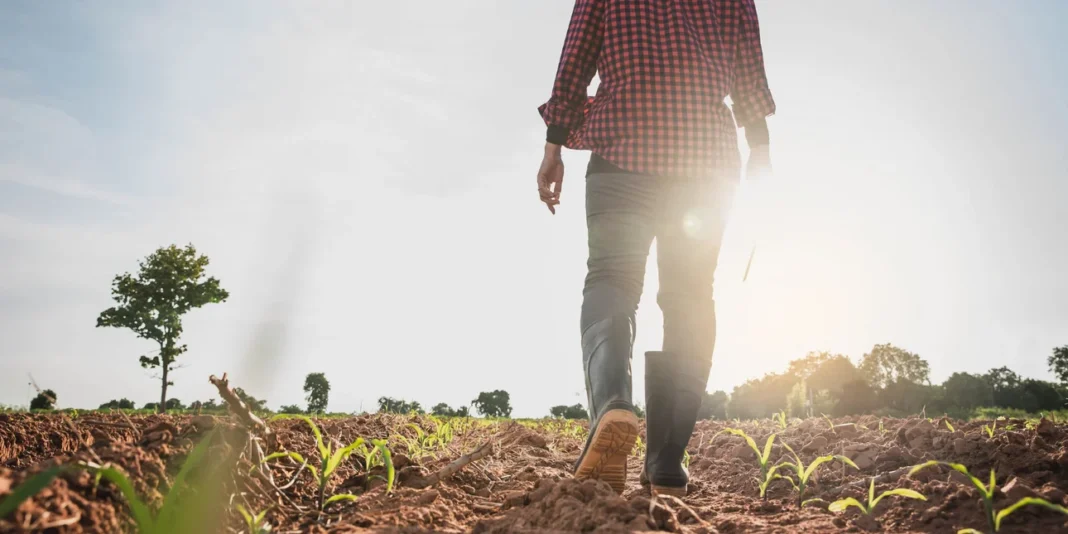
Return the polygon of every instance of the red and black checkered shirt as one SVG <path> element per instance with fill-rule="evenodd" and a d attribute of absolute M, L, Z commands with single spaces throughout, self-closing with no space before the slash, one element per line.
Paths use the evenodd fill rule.
<path fill-rule="evenodd" d="M 538 108 L 553 137 L 565 137 L 568 148 L 590 151 L 625 171 L 658 175 L 691 177 L 718 176 L 737 179 L 741 171 L 736 128 L 760 124 L 776 109 L 766 80 L 755 0 L 576 0 L 550 100 Z M 589 98 L 586 92 L 595 73 L 599 73 L 600 83 L 595 97 Z M 724 103 L 730 95 L 734 112 Z"/>

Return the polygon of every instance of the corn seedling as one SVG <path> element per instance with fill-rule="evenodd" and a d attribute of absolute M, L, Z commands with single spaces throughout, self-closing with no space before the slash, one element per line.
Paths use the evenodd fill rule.
<path fill-rule="evenodd" d="M 647 449 L 647 445 L 645 441 L 639 436 L 636 441 L 636 453 L 640 456 L 644 457 L 646 453 Z"/>
<path fill-rule="evenodd" d="M 798 455 L 789 445 L 784 442 L 783 445 L 793 455 L 795 462 L 784 462 L 778 465 L 792 469 L 796 472 L 798 480 L 796 482 L 792 479 L 788 477 L 782 477 L 791 483 L 798 492 L 798 504 L 799 508 L 804 506 L 803 496 L 808 485 L 809 479 L 819 466 L 825 463 L 837 460 L 844 464 L 859 470 L 856 464 L 849 458 L 841 455 L 828 455 L 815 458 L 810 464 L 806 466 Z"/>
<path fill-rule="evenodd" d="M 955 432 L 955 429 L 948 419 L 944 420 L 945 425 L 950 432 Z"/>
<path fill-rule="evenodd" d="M 319 486 L 318 499 L 319 510 L 323 509 L 328 504 L 344 500 L 352 501 L 357 499 L 354 495 L 346 494 L 339 494 L 326 498 L 326 491 L 332 476 L 339 465 L 358 449 L 366 450 L 364 438 L 358 438 L 352 443 L 347 446 L 333 450 L 332 445 L 325 443 L 318 427 L 310 418 L 300 415 L 282 415 L 276 416 L 271 419 L 297 418 L 306 422 L 312 430 L 319 453 L 319 467 L 315 467 L 306 461 L 299 453 L 287 451 L 273 453 L 264 458 L 262 464 L 277 458 L 289 457 L 301 463 L 310 470 Z M 392 482 L 394 477 L 393 468 L 385 441 L 376 440 L 374 444 L 376 450 L 381 449 L 388 473 L 388 479 L 387 492 L 392 491 Z"/>
<path fill-rule="evenodd" d="M 824 419 L 828 424 L 830 429 L 833 433 L 835 430 L 835 426 L 833 422 L 829 416 L 825 414 L 821 414 Z"/>
<path fill-rule="evenodd" d="M 244 520 L 248 529 L 249 534 L 269 534 L 272 529 L 271 525 L 264 520 L 269 508 L 255 514 L 250 513 L 243 505 L 237 503 L 236 508 Z"/>
<path fill-rule="evenodd" d="M 991 425 L 985 425 L 982 427 L 989 439 L 993 439 L 995 434 L 997 420 L 994 420 Z"/>
<path fill-rule="evenodd" d="M 684 453 L 682 461 L 682 465 L 686 468 L 688 469 L 691 461 L 691 456 L 687 450 L 684 450 Z"/>
<path fill-rule="evenodd" d="M 759 495 L 762 499 L 766 498 L 766 492 L 772 481 L 787 478 L 777 474 L 777 470 L 783 465 L 780 464 L 770 467 L 766 474 L 763 481 L 758 480 L 759 484 Z"/>
<path fill-rule="evenodd" d="M 138 533 L 143 534 L 178 534 L 198 531 L 204 527 L 205 512 L 213 505 L 213 491 L 189 492 L 186 479 L 193 468 L 202 462 L 217 430 L 213 430 L 193 447 L 176 476 L 155 517 L 147 505 L 137 494 L 128 477 L 121 471 L 113 467 L 86 463 L 64 466 L 57 466 L 36 475 L 22 484 L 9 496 L 0 503 L 0 518 L 5 517 L 16 510 L 21 503 L 49 485 L 60 473 L 76 470 L 86 470 L 94 474 L 96 480 L 104 479 L 116 486 L 126 499 Z M 191 494 L 189 499 L 180 501 L 179 497 Z"/>
<path fill-rule="evenodd" d="M 879 424 L 878 431 L 879 429 L 880 434 L 885 434 L 887 431 L 884 426 L 884 423 L 882 419 L 880 419 Z"/>
<path fill-rule="evenodd" d="M 781 430 L 787 429 L 787 420 L 785 411 L 781 411 L 775 414 L 774 414 L 773 418 L 774 422 L 778 425 Z"/>
<path fill-rule="evenodd" d="M 742 430 L 733 428 L 726 428 L 714 435 L 712 439 L 722 433 L 728 433 L 743 438 L 751 449 L 755 452 L 759 464 L 761 476 L 757 480 L 758 484 L 762 483 L 768 479 L 769 465 L 769 460 L 773 444 L 776 434 L 772 434 L 767 439 L 763 451 L 759 449 L 755 441 Z"/>
<path fill-rule="evenodd" d="M 897 496 L 926 501 L 925 496 L 911 489 L 901 488 L 894 489 L 883 492 L 877 496 L 875 494 L 875 477 L 872 477 L 869 488 L 867 504 L 863 503 L 854 498 L 850 497 L 838 500 L 830 504 L 828 509 L 833 512 L 841 512 L 846 510 L 850 507 L 857 507 L 860 511 L 866 515 L 871 515 L 877 505 L 882 499 L 892 496 Z"/>
<path fill-rule="evenodd" d="M 923 469 L 934 466 L 944 466 L 955 470 L 965 475 L 979 491 L 983 499 L 984 512 L 991 532 L 998 532 L 1003 519 L 1019 509 L 1029 505 L 1039 506 L 1068 515 L 1068 508 L 1050 502 L 1044 499 L 1033 497 L 1025 497 L 1005 509 L 995 512 L 993 505 L 996 488 L 996 472 L 994 468 L 990 470 L 989 484 L 987 485 L 971 474 L 964 465 L 955 463 L 936 461 L 932 460 L 913 467 L 909 472 L 909 476 Z M 973 529 L 966 529 L 958 532 L 958 534 L 969 533 L 982 534 Z"/>

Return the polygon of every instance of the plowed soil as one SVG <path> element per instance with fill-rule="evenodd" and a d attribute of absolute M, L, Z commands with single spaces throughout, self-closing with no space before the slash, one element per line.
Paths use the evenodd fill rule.
<path fill-rule="evenodd" d="M 347 492 L 360 496 L 356 501 L 330 504 L 322 514 L 316 511 L 317 485 L 312 475 L 290 459 L 273 461 L 268 477 L 249 473 L 255 447 L 298 452 L 317 466 L 315 440 L 308 426 L 300 420 L 273 421 L 274 444 L 259 440 L 228 417 L 101 414 L 55 415 L 0 413 L 0 501 L 31 475 L 54 465 L 85 462 L 122 468 L 149 504 L 157 507 L 189 449 L 212 428 L 219 427 L 210 455 L 216 462 L 232 462 L 221 477 L 205 474 L 192 482 L 220 492 L 218 532 L 248 532 L 235 507 L 239 502 L 252 511 L 265 510 L 274 532 L 640 532 L 644 531 L 748 533 L 907 532 L 955 533 L 960 528 L 987 529 L 978 491 L 958 473 L 935 467 L 908 478 L 903 468 L 931 459 L 962 463 L 984 481 L 993 467 L 1001 487 L 994 507 L 1001 508 L 1032 494 L 1068 506 L 1068 427 L 1047 420 L 1029 426 L 1022 420 L 1000 421 L 993 439 L 981 427 L 990 422 L 952 422 L 952 431 L 944 420 L 858 418 L 794 420 L 783 430 L 770 420 L 736 423 L 762 446 L 769 435 L 777 433 L 771 460 L 788 459 L 785 441 L 807 462 L 820 455 L 841 454 L 853 459 L 860 471 L 836 462 L 823 464 L 810 483 L 804 499 L 823 499 L 799 509 L 796 491 L 785 480 L 773 483 L 765 500 L 758 497 L 756 456 L 740 437 L 718 433 L 731 423 L 701 421 L 690 445 L 691 494 L 682 500 L 651 499 L 638 483 L 640 447 L 632 458 L 626 491 L 619 497 L 603 483 L 574 481 L 569 472 L 585 438 L 584 424 L 555 421 L 524 423 L 486 423 L 475 420 L 451 420 L 456 434 L 448 444 L 411 451 L 399 435 L 416 438 L 412 424 L 432 433 L 440 423 L 433 418 L 379 415 L 319 420 L 327 440 L 347 444 L 359 437 L 389 440 L 398 475 L 395 491 L 386 494 L 381 466 L 366 472 L 361 455 L 350 456 L 339 468 L 326 495 Z M 106 481 L 97 484 L 85 470 L 65 473 L 0 522 L 0 532 L 120 532 L 133 530 L 125 499 Z M 911 488 L 926 496 L 926 502 L 892 497 L 882 501 L 870 519 L 853 509 L 840 514 L 827 511 L 827 503 L 846 496 L 865 500 L 870 476 L 883 475 L 876 489 Z M 1068 532 L 1068 517 L 1042 508 L 1024 508 L 1005 521 L 1000 532 L 1035 533 Z M 424 488 L 425 477 L 490 441 L 493 453 L 466 466 L 439 484 Z"/>

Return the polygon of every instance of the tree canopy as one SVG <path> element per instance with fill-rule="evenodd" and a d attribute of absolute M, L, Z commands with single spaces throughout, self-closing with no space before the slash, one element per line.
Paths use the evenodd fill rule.
<path fill-rule="evenodd" d="M 495 390 L 491 392 L 481 392 L 471 403 L 480 414 L 490 417 L 510 417 L 512 409 L 510 405 L 510 397 L 507 391 L 501 390 Z"/>
<path fill-rule="evenodd" d="M 324 373 L 310 373 L 306 377 L 303 390 L 306 394 L 305 400 L 307 401 L 307 412 L 311 414 L 317 414 L 324 413 L 327 409 L 330 386 L 329 382 L 326 378 Z"/>
<path fill-rule="evenodd" d="M 225 301 L 229 294 L 215 277 L 206 277 L 205 271 L 209 263 L 208 257 L 197 253 L 192 244 L 180 248 L 175 245 L 158 249 L 140 262 L 137 275 L 126 273 L 114 277 L 112 284 L 112 297 L 116 305 L 101 312 L 97 319 L 97 327 L 112 327 L 129 329 L 139 337 L 155 342 L 159 347 L 153 354 L 139 357 L 143 368 L 160 368 L 161 389 L 160 402 L 157 406 L 160 412 L 165 411 L 167 387 L 174 383 L 168 379 L 177 358 L 187 350 L 187 346 L 178 342 L 183 332 L 182 316 L 192 309 Z"/>

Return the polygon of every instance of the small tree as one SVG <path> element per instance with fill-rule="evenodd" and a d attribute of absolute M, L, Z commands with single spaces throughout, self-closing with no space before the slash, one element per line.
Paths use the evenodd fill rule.
<path fill-rule="evenodd" d="M 116 276 L 112 283 L 112 298 L 118 305 L 104 310 L 97 319 L 97 327 L 117 327 L 131 329 L 138 337 L 156 342 L 159 348 L 155 357 L 140 356 L 140 364 L 146 368 L 161 368 L 161 390 L 159 408 L 161 413 L 165 410 L 167 387 L 172 384 L 169 375 L 177 358 L 187 350 L 187 346 L 177 344 L 183 331 L 182 316 L 192 309 L 201 307 L 206 304 L 224 302 L 229 294 L 214 277 L 205 278 L 205 270 L 209 263 L 208 256 L 198 255 L 192 244 L 182 248 L 172 245 L 157 250 L 139 263 L 139 271 L 136 276 L 126 273 Z"/>
<path fill-rule="evenodd" d="M 382 397 L 378 399 L 378 412 L 404 414 L 413 413 L 424 413 L 424 412 L 419 402 L 411 402 L 395 399 L 388 397 Z"/>
<path fill-rule="evenodd" d="M 142 409 L 145 410 L 158 410 L 159 406 L 159 403 L 151 402 L 149 402 L 144 405 Z"/>
<path fill-rule="evenodd" d="M 990 383 L 979 376 L 961 372 L 952 374 L 943 384 L 946 402 L 950 405 L 963 410 L 971 410 L 977 407 L 993 405 L 994 391 Z"/>
<path fill-rule="evenodd" d="M 30 401 L 30 410 L 50 410 L 54 409 L 57 397 L 54 391 L 50 389 L 46 389 L 41 391 Z"/>
<path fill-rule="evenodd" d="M 863 356 L 859 369 L 872 386 L 878 388 L 885 388 L 896 382 L 905 381 L 915 384 L 929 383 L 929 365 L 927 361 L 915 354 L 890 344 L 882 344 L 873 346 L 873 350 Z"/>
<path fill-rule="evenodd" d="M 561 405 L 550 407 L 550 413 L 552 417 L 568 419 L 588 419 L 588 414 L 585 408 L 580 404 L 570 405 L 572 406 Z"/>
<path fill-rule="evenodd" d="M 108 402 L 100 405 L 99 409 L 132 409 L 136 408 L 132 400 L 124 398 L 117 400 L 111 400 Z"/>
<path fill-rule="evenodd" d="M 491 392 L 481 392 L 476 399 L 472 401 L 472 404 L 479 413 L 485 416 L 494 417 L 510 417 L 512 409 L 510 405 L 510 397 L 507 391 L 501 390 L 495 390 Z"/>
<path fill-rule="evenodd" d="M 185 405 L 177 398 L 172 398 L 167 400 L 165 404 L 165 410 L 180 410 L 185 409 Z"/>
<path fill-rule="evenodd" d="M 436 416 L 449 417 L 468 417 L 470 414 L 467 406 L 460 407 L 459 409 L 454 409 L 445 403 L 438 403 L 432 408 L 431 413 Z"/>
<path fill-rule="evenodd" d="M 304 410 L 300 406 L 296 405 L 284 405 L 280 408 L 279 413 L 284 414 L 303 414 Z"/>
<path fill-rule="evenodd" d="M 727 420 L 727 408 L 729 401 L 729 397 L 727 393 L 723 391 L 717 391 L 713 393 L 704 393 L 701 406 L 699 410 L 699 419 L 710 419 Z"/>
<path fill-rule="evenodd" d="M 303 389 L 306 394 L 306 400 L 308 404 L 307 412 L 311 414 L 325 412 L 328 404 L 328 397 L 330 389 L 330 385 L 324 373 L 311 373 L 306 376 L 305 384 Z"/>
<path fill-rule="evenodd" d="M 1062 384 L 1068 384 L 1068 345 L 1054 348 L 1052 353 L 1047 359 L 1050 370 Z"/>

